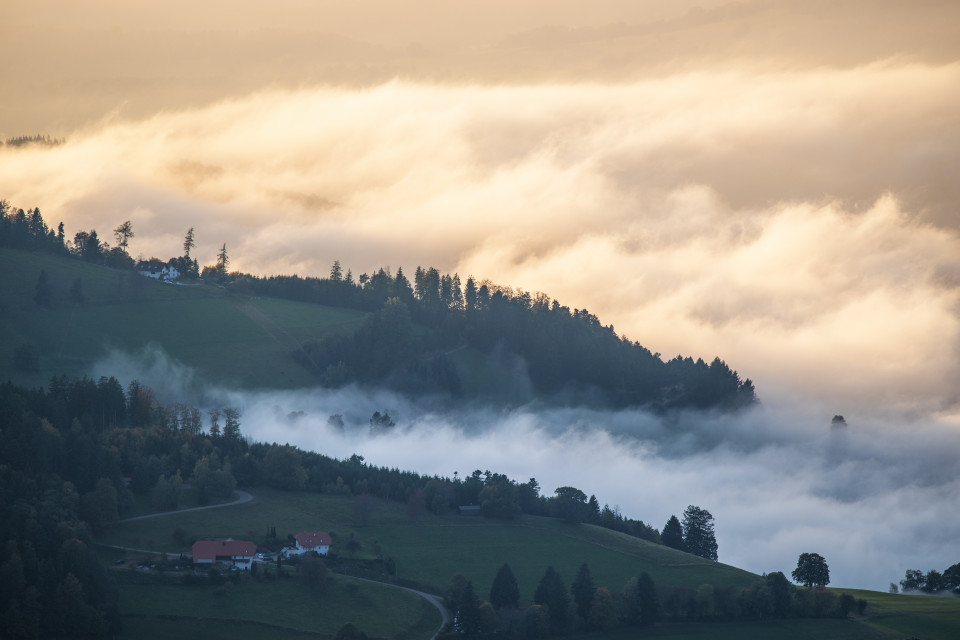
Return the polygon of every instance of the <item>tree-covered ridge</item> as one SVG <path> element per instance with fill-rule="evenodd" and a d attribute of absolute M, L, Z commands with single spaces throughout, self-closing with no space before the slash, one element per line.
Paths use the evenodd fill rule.
<path fill-rule="evenodd" d="M 469 345 L 487 355 L 508 354 L 521 358 L 535 394 L 556 400 L 666 409 L 678 407 L 711 408 L 740 408 L 756 402 L 754 386 L 717 357 L 711 363 L 680 356 L 667 361 L 638 343 L 620 335 L 585 309 L 572 309 L 542 293 L 533 294 L 469 277 L 462 286 L 458 274 L 441 274 L 438 269 L 417 267 L 412 284 L 400 267 L 395 276 L 386 268 L 354 281 L 350 271 L 344 277 L 339 263 L 335 263 L 329 278 L 303 278 L 296 276 L 258 277 L 231 273 L 231 286 L 254 293 L 330 305 L 348 306 L 374 312 L 353 336 L 339 336 L 304 343 L 297 357 L 302 364 L 317 371 L 326 384 L 335 386 L 350 381 L 387 384 L 404 391 L 440 391 L 457 394 L 461 383 L 447 354 Z"/>
<path fill-rule="evenodd" d="M 459 397 L 463 385 L 451 354 L 469 346 L 490 359 L 510 360 L 520 383 L 528 384 L 536 397 L 569 404 L 646 407 L 657 411 L 678 408 L 740 408 L 756 402 L 754 383 L 741 377 L 718 357 L 709 362 L 679 355 L 666 361 L 642 345 L 616 333 L 587 310 L 567 307 L 543 293 L 533 294 L 469 277 L 462 283 L 458 274 L 443 274 L 435 267 L 417 267 L 411 281 L 400 267 L 394 275 L 388 267 L 356 278 L 336 260 L 328 278 L 289 276 L 264 277 L 228 271 L 229 259 L 225 243 L 218 252 L 215 265 L 200 268 L 189 252 L 194 245 L 194 228 L 188 230 L 183 244 L 184 254 L 166 261 L 186 279 L 202 278 L 238 292 L 369 311 L 372 315 L 351 335 L 338 335 L 305 342 L 291 355 L 329 387 L 354 382 L 381 385 L 409 393 L 442 393 Z M 61 222 L 56 232 L 48 228 L 39 210 L 15 210 L 0 200 L 0 246 L 50 252 L 116 268 L 133 269 L 134 263 L 128 252 L 129 241 L 135 234 L 129 220 L 112 230 L 117 244 L 112 249 L 94 230 L 77 232 L 69 242 Z M 44 306 L 43 283 L 38 282 L 38 304 Z"/>
<path fill-rule="evenodd" d="M 6 138 L 3 142 L 3 146 L 12 147 L 39 146 L 44 146 L 49 147 L 58 146 L 64 143 L 66 139 L 60 138 L 54 138 L 48 135 L 34 134 L 36 135 L 23 135 Z"/>

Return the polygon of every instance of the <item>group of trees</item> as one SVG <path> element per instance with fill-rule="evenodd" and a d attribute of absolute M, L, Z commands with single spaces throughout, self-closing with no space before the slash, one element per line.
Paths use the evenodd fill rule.
<path fill-rule="evenodd" d="M 513 636 L 541 638 L 577 630 L 609 630 L 619 626 L 651 626 L 659 617 L 658 593 L 652 579 L 645 573 L 630 579 L 621 592 L 615 594 L 605 587 L 596 587 L 588 565 L 582 563 L 568 591 L 560 574 L 551 566 L 547 568 L 534 593 L 533 604 L 523 610 L 520 606 L 520 592 L 518 582 L 509 565 L 505 563 L 499 569 L 492 584 L 488 600 L 482 603 L 471 582 L 460 573 L 453 576 L 445 594 L 444 603 L 453 616 L 448 631 L 461 634 L 491 633 L 496 632 Z"/>
<path fill-rule="evenodd" d="M 618 406 L 736 408 L 755 402 L 755 388 L 717 357 L 712 362 L 680 356 L 667 361 L 604 325 L 585 309 L 571 309 L 541 293 L 535 294 L 469 278 L 463 283 L 458 274 L 443 274 L 435 267 L 417 267 L 411 282 L 400 267 L 394 276 L 387 267 L 356 278 L 335 261 L 328 278 L 303 278 L 296 276 L 260 277 L 229 271 L 230 258 L 224 243 L 214 264 L 202 269 L 190 253 L 195 244 L 193 227 L 185 235 L 182 256 L 167 260 L 186 280 L 201 276 L 205 280 L 258 294 L 373 311 L 353 335 L 338 335 L 306 342 L 292 354 L 301 364 L 316 372 L 328 387 L 354 381 L 389 386 L 409 393 L 440 392 L 458 396 L 462 381 L 446 353 L 468 345 L 486 353 L 522 359 L 531 388 L 538 396 L 568 402 L 604 403 Z M 115 246 L 111 248 L 94 230 L 77 232 L 69 242 L 61 222 L 56 232 L 48 228 L 39 210 L 13 210 L 6 201 L 0 201 L 0 246 L 54 252 L 117 268 L 135 268 L 127 249 L 135 234 L 130 220 L 113 229 Z M 38 305 L 47 300 L 38 281 Z"/>
<path fill-rule="evenodd" d="M 661 533 L 661 540 L 664 545 L 712 560 L 718 560 L 718 546 L 715 535 L 713 517 L 710 512 L 697 506 L 690 505 L 684 510 L 682 522 L 672 515 L 668 520 Z"/>
<path fill-rule="evenodd" d="M 956 563 L 943 571 L 932 569 L 925 573 L 920 570 L 914 569 L 906 570 L 904 579 L 900 580 L 899 587 L 893 582 L 890 586 L 890 591 L 894 593 L 899 591 L 908 592 L 941 593 L 949 591 L 960 596 L 960 563 Z"/>
<path fill-rule="evenodd" d="M 586 310 L 571 310 L 541 293 L 536 295 L 468 278 L 462 287 L 458 274 L 441 274 L 437 269 L 417 267 L 412 285 L 400 268 L 395 276 L 383 268 L 354 282 L 349 270 L 345 278 L 339 263 L 335 263 L 329 279 L 286 277 L 259 278 L 234 274 L 234 283 L 256 293 L 369 310 L 373 312 L 353 336 L 335 336 L 305 342 L 295 356 L 305 366 L 318 372 L 326 384 L 334 386 L 350 381 L 374 382 L 412 391 L 442 391 L 456 394 L 461 384 L 445 353 L 467 344 L 487 353 L 508 353 L 522 358 L 533 390 L 540 396 L 576 401 L 604 402 L 618 406 L 685 407 L 743 407 L 756 401 L 752 381 L 743 380 L 718 357 L 708 363 L 679 356 L 666 362 L 639 344 L 620 336 Z M 428 326 L 429 332 L 417 331 L 416 326 Z"/>
<path fill-rule="evenodd" d="M 791 584 L 781 572 L 766 574 L 748 587 L 721 586 L 701 583 L 698 587 L 658 584 L 645 572 L 629 579 L 619 591 L 596 585 L 587 563 L 582 563 L 568 589 L 561 575 L 552 566 L 547 568 L 537 586 L 531 606 L 520 608 L 520 590 L 517 580 L 508 564 L 502 565 L 494 578 L 487 601 L 481 601 L 470 580 L 461 574 L 454 574 L 445 593 L 444 603 L 453 616 L 448 632 L 461 634 L 496 633 L 512 637 L 540 638 L 580 631 L 608 631 L 615 628 L 648 627 L 658 622 L 817 617 L 843 617 L 855 612 L 863 613 L 868 603 L 846 594 L 838 595 L 822 589 L 800 589 Z"/>
<path fill-rule="evenodd" d="M 616 513 L 574 487 L 560 487 L 550 496 L 542 495 L 536 479 L 520 484 L 501 474 L 479 471 L 451 479 L 369 465 L 357 454 L 343 461 L 286 445 L 247 442 L 240 432 L 240 413 L 230 407 L 206 412 L 182 405 L 164 406 L 146 386 L 134 381 L 125 388 L 114 378 L 72 379 L 56 377 L 47 389 L 28 389 L 9 383 L 0 384 L 0 561 L 0 636 L 17 637 L 39 633 L 70 635 L 104 635 L 118 626 L 115 588 L 94 559 L 90 546 L 90 533 L 108 529 L 133 506 L 135 495 L 148 495 L 158 509 L 176 508 L 184 484 L 195 486 L 203 498 L 227 498 L 236 486 L 265 486 L 356 495 L 358 524 L 363 525 L 362 505 L 376 507 L 370 496 L 407 502 L 408 506 L 447 514 L 459 504 L 480 504 L 490 517 L 511 517 L 521 512 L 552 516 L 575 522 L 618 522 Z M 594 586 L 587 567 L 581 568 L 567 592 L 557 571 L 547 570 L 531 607 L 518 615 L 519 589 L 508 567 L 499 573 L 489 596 L 489 611 L 464 587 L 454 609 L 463 611 L 456 628 L 466 631 L 494 614 L 495 624 L 534 630 L 538 636 L 573 628 L 601 629 L 626 624 L 649 624 L 656 619 L 682 620 L 781 615 L 835 615 L 848 606 L 829 593 L 807 595 L 771 575 L 747 590 L 705 585 L 695 588 L 658 585 L 641 575 L 617 592 Z M 681 539 L 702 540 L 712 536 L 712 515 L 691 505 L 681 525 Z M 659 534 L 641 522 L 619 519 L 653 540 Z M 5 590 L 6 583 L 24 587 Z"/>
<path fill-rule="evenodd" d="M 2 144 L 9 147 L 21 147 L 34 145 L 43 146 L 57 146 L 64 143 L 66 139 L 60 138 L 54 138 L 48 135 L 34 134 L 36 135 L 24 135 L 6 138 Z"/>
<path fill-rule="evenodd" d="M 89 262 L 119 269 L 134 269 L 137 263 L 129 253 L 130 240 L 136 236 L 131 221 L 124 221 L 113 230 L 115 244 L 112 248 L 94 229 L 77 231 L 71 240 L 67 238 L 63 222 L 59 223 L 57 230 L 49 229 L 38 207 L 27 211 L 12 208 L 6 200 L 0 200 L 0 246 L 35 251 L 40 251 L 77 258 Z M 190 250 L 195 247 L 194 230 L 191 226 L 185 237 L 183 256 L 171 258 L 165 263 L 176 268 L 182 279 L 194 279 L 200 276 L 199 266 L 196 260 L 190 257 Z M 205 267 L 204 271 L 212 281 L 220 282 L 227 277 L 228 256 L 225 243 L 218 254 L 215 266 Z"/>

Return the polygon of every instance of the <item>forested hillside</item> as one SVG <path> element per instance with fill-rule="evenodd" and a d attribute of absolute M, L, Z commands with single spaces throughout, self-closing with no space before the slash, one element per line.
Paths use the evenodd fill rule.
<path fill-rule="evenodd" d="M 755 402 L 754 386 L 717 357 L 710 362 L 681 355 L 668 360 L 616 332 L 585 309 L 572 309 L 540 292 L 535 294 L 468 277 L 463 284 L 458 274 L 442 274 L 438 269 L 417 267 L 411 282 L 400 267 L 394 275 L 388 267 L 356 278 L 335 261 L 328 278 L 289 276 L 261 277 L 227 270 L 229 258 L 225 244 L 215 263 L 200 270 L 191 255 L 193 229 L 188 230 L 184 243 L 184 254 L 167 260 L 185 282 L 216 284 L 237 297 L 265 296 L 370 313 L 351 330 L 327 332 L 287 345 L 287 354 L 313 375 L 315 382 L 332 387 L 354 382 L 385 387 L 412 394 L 437 393 L 457 398 L 472 395 L 464 380 L 472 377 L 476 353 L 504 378 L 506 370 L 521 386 L 529 387 L 533 397 L 559 403 L 616 406 L 642 406 L 655 410 L 687 407 L 736 409 Z M 71 258 L 86 264 L 103 265 L 133 275 L 137 266 L 126 250 L 134 231 L 128 221 L 113 230 L 117 245 L 112 248 L 93 230 L 77 232 L 69 241 L 61 223 L 56 232 L 48 228 L 38 208 L 25 212 L 0 202 L 0 245 Z M 86 301 L 81 278 L 74 278 L 67 295 L 53 300 L 49 275 L 42 268 L 35 276 L 34 294 L 28 304 L 39 308 L 82 307 Z M 21 361 L 29 361 L 30 351 L 20 353 Z M 138 288 L 132 280 L 125 297 Z"/>

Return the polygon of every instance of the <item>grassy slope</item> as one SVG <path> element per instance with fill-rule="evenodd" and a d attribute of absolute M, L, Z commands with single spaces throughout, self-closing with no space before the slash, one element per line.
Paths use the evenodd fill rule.
<path fill-rule="evenodd" d="M 138 575 L 128 576 L 123 569 L 117 573 L 121 589 L 121 610 L 125 616 L 123 637 L 138 638 L 201 637 L 193 633 L 210 625 L 230 629 L 229 637 L 290 637 L 290 630 L 330 637 L 345 623 L 352 622 L 369 636 L 383 638 L 424 638 L 436 631 L 441 621 L 439 612 L 422 598 L 410 592 L 341 576 L 333 576 L 324 591 L 313 592 L 303 586 L 296 578 L 259 582 L 247 579 L 238 584 L 227 583 L 219 587 L 207 586 L 186 587 L 172 584 L 149 584 Z M 164 620 L 165 616 L 178 616 L 179 620 Z"/>
<path fill-rule="evenodd" d="M 669 624 L 642 631 L 645 638 L 669 638 L 675 640 L 691 640 L 705 638 L 720 640 L 766 640 L 770 638 L 781 640 L 804 640 L 811 638 L 846 640 L 902 640 L 913 637 L 929 640 L 956 640 L 960 635 L 960 599 L 896 595 L 878 592 L 837 588 L 831 590 L 838 594 L 845 593 L 867 600 L 869 604 L 865 617 L 842 620 L 832 619 L 807 619 Z M 623 629 L 603 635 L 607 638 L 626 640 L 638 636 L 635 629 Z M 585 634 L 576 638 L 598 637 Z"/>
<path fill-rule="evenodd" d="M 749 585 L 753 574 L 725 565 L 713 563 L 657 545 L 589 525 L 571 525 L 549 518 L 525 517 L 513 522 L 428 514 L 416 521 L 410 519 L 402 505 L 379 500 L 366 526 L 358 526 L 354 503 L 350 498 L 303 493 L 290 493 L 258 488 L 253 502 L 226 508 L 167 516 L 122 524 L 103 541 L 122 546 L 157 549 L 173 553 L 182 551 L 171 538 L 174 528 L 181 527 L 191 536 L 240 536 L 260 540 L 271 526 L 281 534 L 313 529 L 328 530 L 336 535 L 335 543 L 354 533 L 364 545 L 358 556 L 372 555 L 375 539 L 385 555 L 396 558 L 398 575 L 442 591 L 454 572 L 461 572 L 474 582 L 478 594 L 486 598 L 497 568 L 508 561 L 518 578 L 523 600 L 529 603 L 546 566 L 553 565 L 569 585 L 581 563 L 587 561 L 598 584 L 619 590 L 630 577 L 646 571 L 658 582 L 698 585 L 704 583 Z"/>
<path fill-rule="evenodd" d="M 170 356 L 196 369 L 208 381 L 250 388 L 291 388 L 316 385 L 316 378 L 293 361 L 289 352 L 305 339 L 353 329 L 363 316 L 363 312 L 281 300 L 235 296 L 213 286 L 175 286 L 158 283 L 128 271 L 120 271 L 44 254 L 0 249 L 0 331 L 6 337 L 0 344 L 0 379 L 13 379 L 24 384 L 45 385 L 53 374 L 81 375 L 111 348 L 135 351 L 153 343 L 161 346 Z M 28 375 L 12 370 L 13 351 L 24 342 L 36 344 L 40 351 L 40 371 Z M 41 268 L 47 270 L 53 289 L 51 309 L 38 308 L 32 300 Z M 86 302 L 82 307 L 70 303 L 69 290 L 75 278 L 80 278 Z"/>
<path fill-rule="evenodd" d="M 171 552 L 184 551 L 173 542 L 172 531 L 181 526 L 192 536 L 240 536 L 260 540 L 271 525 L 282 535 L 305 529 L 324 529 L 335 533 L 334 549 L 353 532 L 364 545 L 357 557 L 373 557 L 377 543 L 384 554 L 395 557 L 399 576 L 442 590 L 454 572 L 461 572 L 473 581 L 479 597 L 486 598 L 496 571 L 502 562 L 509 562 L 519 581 L 523 603 L 530 603 L 537 584 L 547 565 L 554 565 L 569 586 L 581 561 L 589 564 L 596 584 L 618 592 L 629 577 L 646 570 L 657 582 L 697 586 L 702 583 L 748 585 L 756 576 L 733 567 L 704 561 L 697 558 L 613 532 L 586 525 L 571 526 L 553 519 L 526 517 L 512 523 L 473 518 L 427 515 L 412 521 L 403 505 L 378 500 L 366 526 L 359 526 L 354 500 L 346 497 L 286 492 L 256 488 L 254 502 L 220 509 L 174 515 L 123 524 L 104 538 L 104 542 L 126 546 L 155 548 Z M 893 595 L 875 592 L 835 589 L 871 603 L 866 620 L 804 620 L 671 624 L 644 631 L 645 638 L 824 638 L 878 640 L 915 636 L 929 640 L 960 638 L 960 600 Z M 636 637 L 636 630 L 622 630 L 611 637 Z M 134 598 L 150 597 L 148 592 L 133 593 Z M 254 619 L 269 621 L 269 616 Z"/>

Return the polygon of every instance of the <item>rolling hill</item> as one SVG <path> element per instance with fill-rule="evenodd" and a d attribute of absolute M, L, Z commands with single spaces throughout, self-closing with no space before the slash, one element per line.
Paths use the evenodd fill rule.
<path fill-rule="evenodd" d="M 401 504 L 378 500 L 365 525 L 358 524 L 357 506 L 353 498 L 257 488 L 254 501 L 214 510 L 170 514 L 159 518 L 122 523 L 100 540 L 104 544 L 152 548 L 174 554 L 188 551 L 172 535 L 178 527 L 191 536 L 244 536 L 259 541 L 271 526 L 284 533 L 307 529 L 325 529 L 334 533 L 334 551 L 346 558 L 373 558 L 379 553 L 396 558 L 397 578 L 422 585 L 425 589 L 441 593 L 454 573 L 462 573 L 473 582 L 480 599 L 486 599 L 498 566 L 507 561 L 517 577 L 523 607 L 533 602 L 533 592 L 547 566 L 554 566 L 568 587 L 581 563 L 588 562 L 596 585 L 618 592 L 630 577 L 646 571 L 659 584 L 697 586 L 703 584 L 746 588 L 759 577 L 748 572 L 591 525 L 573 525 L 551 518 L 525 516 L 513 522 L 450 515 L 411 518 Z M 806 638 L 884 640 L 914 636 L 930 640 L 949 640 L 960 630 L 960 600 L 879 593 L 838 588 L 832 590 L 869 601 L 866 616 L 843 619 L 782 619 L 662 624 L 643 631 L 644 638 Z M 210 587 L 195 588 L 187 594 L 167 584 L 142 579 L 125 587 L 124 603 L 132 630 L 142 633 L 144 617 L 161 619 L 164 632 L 192 632 L 204 623 L 203 603 L 230 613 L 234 625 L 243 629 L 243 621 L 265 625 L 256 628 L 257 637 L 283 637 L 283 628 L 306 628 L 301 615 L 281 605 L 287 596 L 277 598 L 271 614 L 256 606 L 249 610 L 220 604 Z M 314 596 L 317 607 L 309 628 L 328 634 L 334 625 L 348 619 L 377 637 L 426 638 L 431 635 L 429 610 L 414 609 L 415 615 L 398 618 L 388 634 L 377 620 L 385 614 L 376 607 L 409 609 L 414 603 L 375 590 L 365 602 L 344 595 L 372 588 L 368 582 L 349 588 L 352 579 L 339 575 L 329 601 L 342 603 L 340 608 L 324 606 L 325 595 Z M 237 598 L 264 599 L 282 595 L 251 583 L 233 588 Z M 637 637 L 637 629 L 622 629 L 601 637 Z M 355 553 L 345 552 L 342 544 L 352 537 L 362 544 Z M 185 607 L 178 599 L 187 595 L 200 603 Z M 179 620 L 162 619 L 176 610 Z M 108 558 L 119 557 L 119 551 L 108 551 Z M 575 637 L 600 637 L 594 633 Z"/>
<path fill-rule="evenodd" d="M 53 374 L 84 375 L 92 364 L 114 349 L 134 352 L 155 344 L 178 361 L 194 369 L 207 382 L 244 388 L 295 388 L 316 385 L 316 378 L 290 356 L 304 340 L 353 331 L 366 314 L 358 311 L 277 299 L 232 294 L 213 285 L 180 286 L 160 283 L 127 270 L 119 270 L 43 253 L 0 249 L 0 329 L 5 337 L 0 346 L 0 378 L 33 385 L 45 385 Z M 22 344 L 35 344 L 39 353 L 38 367 L 33 372 L 14 369 L 14 351 Z M 45 269 L 52 287 L 51 308 L 39 307 L 34 301 L 35 286 L 41 271 Z M 75 280 L 80 279 L 84 304 L 73 303 L 69 291 Z"/>

